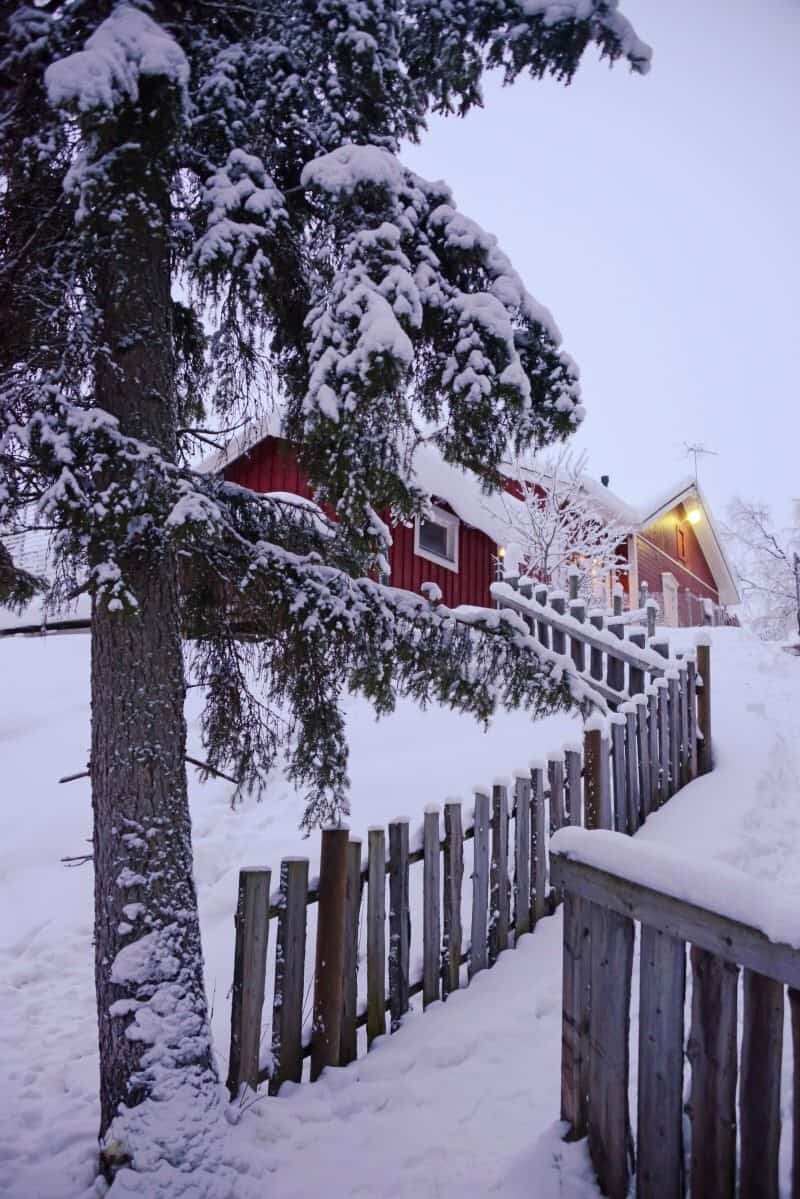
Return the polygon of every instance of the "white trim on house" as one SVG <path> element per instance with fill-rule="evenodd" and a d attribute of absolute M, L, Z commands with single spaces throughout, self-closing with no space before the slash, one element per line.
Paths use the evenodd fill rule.
<path fill-rule="evenodd" d="M 663 623 L 669 627 L 678 627 L 680 623 L 679 596 L 679 586 L 675 577 L 670 570 L 661 574 L 663 603 Z"/>
<path fill-rule="evenodd" d="M 459 569 L 459 536 L 460 520 L 457 515 L 442 508 L 431 503 L 429 515 L 424 519 L 445 529 L 446 533 L 447 556 L 443 556 L 421 545 L 421 528 L 422 520 L 418 515 L 414 521 L 414 554 L 419 557 L 457 573 Z"/>

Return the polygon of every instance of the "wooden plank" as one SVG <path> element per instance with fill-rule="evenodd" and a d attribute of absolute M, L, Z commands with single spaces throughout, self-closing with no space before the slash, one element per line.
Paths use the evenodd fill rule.
<path fill-rule="evenodd" d="M 601 735 L 599 756 L 600 762 L 599 770 L 600 792 L 600 827 L 611 830 L 613 823 L 611 777 L 611 748 L 607 736 Z"/>
<path fill-rule="evenodd" d="M 271 870 L 248 868 L 240 870 L 235 921 L 235 946 L 231 1014 L 231 1038 L 227 1087 L 233 1101 L 238 1098 L 242 1085 L 246 1084 L 255 1091 L 258 1087 L 262 1013 L 265 989 L 269 918 Z"/>
<path fill-rule="evenodd" d="M 547 648 L 550 646 L 550 627 L 544 619 L 537 618 L 536 624 L 537 638 L 541 644 Z M 539 586 L 534 589 L 534 597 L 536 602 L 543 607 L 547 605 L 547 600 L 548 592 L 546 586 Z"/>
<path fill-rule="evenodd" d="M 611 1199 L 627 1199 L 630 1176 L 632 1142 L 628 1099 L 629 1069 L 630 995 L 634 936 L 632 921 L 607 908 L 592 903 L 590 910 L 591 997 L 589 1031 L 588 1107 L 588 1139 L 590 1156 L 602 1191 Z"/>
<path fill-rule="evenodd" d="M 461 803 L 447 802 L 444 808 L 445 837 L 444 844 L 443 923 L 442 998 L 459 988 L 462 938 L 461 903 L 463 872 L 463 833 Z"/>
<path fill-rule="evenodd" d="M 565 749 L 566 794 L 567 798 L 565 818 L 565 825 L 581 825 L 582 821 L 581 802 L 581 789 L 582 757 L 579 749 Z"/>
<path fill-rule="evenodd" d="M 647 697 L 648 748 L 650 771 L 649 794 L 649 811 L 655 811 L 659 805 L 660 795 L 659 791 L 660 779 L 658 729 L 658 701 L 657 692 L 651 690 Z"/>
<path fill-rule="evenodd" d="M 637 725 L 637 715 L 635 706 L 631 704 L 625 704 L 623 709 L 625 717 L 626 794 L 627 800 L 627 831 L 632 834 L 636 832 L 641 824 L 639 776 Z"/>
<path fill-rule="evenodd" d="M 469 970 L 470 978 L 488 965 L 487 927 L 490 851 L 490 800 L 488 795 L 475 793 L 473 865 L 473 890 Z"/>
<path fill-rule="evenodd" d="M 792 1166 L 791 1199 L 800 1199 L 800 990 L 795 987 L 788 989 L 791 1023 L 793 1075 L 792 1124 Z"/>
<path fill-rule="evenodd" d="M 684 1012 L 686 965 L 686 943 L 642 924 L 640 950 L 640 976 L 637 1147 L 637 1199 L 682 1199 L 684 1192 L 683 1107 Z"/>
<path fill-rule="evenodd" d="M 669 704 L 668 686 L 665 680 L 657 681 L 658 722 L 659 736 L 659 806 L 663 805 L 670 796 L 670 760 L 671 756 L 670 745 Z"/>
<path fill-rule="evenodd" d="M 328 828 L 323 830 L 321 842 L 318 911 L 315 968 L 315 980 L 310 1078 L 314 1082 L 326 1066 L 338 1066 L 340 1057 L 345 926 L 345 911 L 348 871 L 348 831 L 344 828 Z"/>
<path fill-rule="evenodd" d="M 696 684 L 697 672 L 696 663 L 690 659 L 687 664 L 688 712 L 689 760 L 689 779 L 693 780 L 698 774 L 697 706 L 697 688 Z"/>
<path fill-rule="evenodd" d="M 582 898 L 605 905 L 622 914 L 707 950 L 734 964 L 739 964 L 794 987 L 800 987 L 800 951 L 785 944 L 771 941 L 759 930 L 611 873 L 569 859 L 556 852 L 549 858 L 553 884 Z"/>
<path fill-rule="evenodd" d="M 616 831 L 623 833 L 628 832 L 627 763 L 625 745 L 625 724 L 624 717 L 620 715 L 611 717 L 611 739 L 613 774 L 614 808 L 614 827 Z"/>
<path fill-rule="evenodd" d="M 589 669 L 591 678 L 596 681 L 602 681 L 604 677 L 604 651 L 594 646 L 590 646 L 590 665 Z M 590 624 L 598 630 L 602 630 L 604 626 L 604 618 L 602 613 L 593 613 L 589 619 Z"/>
<path fill-rule="evenodd" d="M 589 927 L 585 916 L 591 909 L 578 898 L 567 893 L 564 898 L 562 967 L 563 973 L 561 1087 L 561 1119 L 570 1125 L 568 1139 L 580 1139 L 586 1135 L 587 1123 L 587 1100 L 589 1049 Z"/>
<path fill-rule="evenodd" d="M 698 773 L 702 775 L 709 772 L 712 767 L 712 733 L 711 710 L 711 661 L 709 645 L 697 645 L 697 670 L 704 683 L 698 694 L 697 714 L 698 726 L 702 739 L 699 745 L 698 764 Z"/>
<path fill-rule="evenodd" d="M 740 1199 L 779 1199 L 778 1173 L 781 1126 L 780 1097 L 784 1010 L 784 987 L 779 983 L 746 969 L 743 975 L 743 1029 L 739 1099 L 740 1123 Z"/>
<path fill-rule="evenodd" d="M 583 672 L 586 668 L 586 644 L 582 636 L 571 636 L 571 654 L 574 665 L 578 671 Z M 570 614 L 580 625 L 586 622 L 586 605 L 584 600 L 573 598 L 570 603 Z"/>
<path fill-rule="evenodd" d="M 565 632 L 555 623 L 552 627 L 552 648 L 554 653 L 561 654 L 566 654 L 566 637 Z M 555 593 L 551 596 L 550 604 L 556 614 L 563 616 L 565 614 L 566 606 L 563 594 Z"/>
<path fill-rule="evenodd" d="M 629 671 L 629 685 L 628 690 L 631 697 L 644 693 L 645 683 L 645 670 L 641 667 L 630 666 Z M 631 632 L 628 639 L 630 643 L 642 649 L 645 649 L 645 633 L 643 632 Z"/>
<path fill-rule="evenodd" d="M 348 846 L 348 872 L 345 911 L 344 958 L 343 967 L 343 1005 L 340 1041 L 340 1065 L 346 1065 L 357 1059 L 357 1015 L 358 937 L 362 891 L 361 868 L 361 840 L 351 839 Z"/>
<path fill-rule="evenodd" d="M 613 691 L 621 693 L 625 692 L 625 670 L 626 654 L 622 646 L 619 651 L 607 649 L 607 669 L 606 680 L 608 685 Z M 624 625 L 610 620 L 607 626 L 607 631 L 621 640 L 624 635 Z M 638 658 L 634 665 L 639 665 Z"/>
<path fill-rule="evenodd" d="M 389 924 L 389 980 L 390 1002 L 390 1030 L 393 1034 L 400 1026 L 409 1006 L 410 957 L 409 856 L 409 824 L 407 820 L 400 820 L 389 823 L 389 889 L 390 901 Z"/>
<path fill-rule="evenodd" d="M 308 890 L 309 862 L 302 857 L 282 860 L 280 879 L 281 910 L 278 918 L 272 1029 L 272 1053 L 273 1065 L 269 1080 L 269 1094 L 275 1095 L 284 1081 L 301 1082 L 303 1057 L 302 1037 L 307 916 L 306 910 Z"/>
<path fill-rule="evenodd" d="M 423 841 L 423 1009 L 440 998 L 441 953 L 441 875 L 440 860 L 441 850 L 438 808 L 427 808 L 424 815 Z"/>
<path fill-rule="evenodd" d="M 675 794 L 680 787 L 680 717 L 679 694 L 679 679 L 676 671 L 671 671 L 667 679 L 668 685 L 669 737 L 669 795 Z"/>
<path fill-rule="evenodd" d="M 564 763 L 563 758 L 548 758 L 548 780 L 550 796 L 549 815 L 549 828 L 551 836 L 565 825 Z"/>
<path fill-rule="evenodd" d="M 601 828 L 601 743 L 602 735 L 600 729 L 591 729 L 584 734 L 584 794 L 583 798 L 584 824 L 587 829 Z"/>
<path fill-rule="evenodd" d="M 534 767 L 531 772 L 531 905 L 534 924 L 547 914 L 547 854 L 544 787 L 544 773 L 542 767 Z"/>
<path fill-rule="evenodd" d="M 386 838 L 383 828 L 370 828 L 368 832 L 368 896 L 367 919 L 367 1037 L 368 1048 L 377 1037 L 385 1035 L 386 1029 L 386 953 L 385 932 L 386 910 L 385 890 L 386 884 Z"/>
<path fill-rule="evenodd" d="M 692 1015 L 687 1054 L 692 1068 L 690 1107 L 691 1118 L 690 1185 L 693 1199 L 734 1199 L 736 1186 L 737 997 L 739 967 L 693 944 L 691 951 L 692 977 Z"/>
<path fill-rule="evenodd" d="M 688 702 L 689 702 L 687 664 L 682 661 L 679 668 L 678 696 L 679 702 L 679 723 L 680 745 L 679 777 L 681 787 L 686 786 L 690 779 L 689 715 Z"/>
<path fill-rule="evenodd" d="M 637 698 L 636 709 L 636 742 L 639 771 L 639 804 L 642 822 L 649 816 L 652 809 L 650 751 L 648 709 L 648 705 L 646 696 L 641 696 Z"/>
<path fill-rule="evenodd" d="M 493 786 L 492 803 L 492 829 L 490 883 L 491 897 L 489 927 L 489 966 L 493 965 L 500 953 L 508 948 L 510 917 L 510 894 L 508 868 L 508 828 L 509 824 L 507 790 L 505 785 L 497 784 Z"/>
<path fill-rule="evenodd" d="M 531 783 L 529 777 L 519 776 L 515 778 L 515 834 L 514 857 L 514 924 L 515 944 L 524 933 L 530 932 L 531 924 Z"/>

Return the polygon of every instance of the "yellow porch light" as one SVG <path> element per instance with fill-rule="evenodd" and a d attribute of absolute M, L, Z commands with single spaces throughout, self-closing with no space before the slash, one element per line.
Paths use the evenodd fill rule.
<path fill-rule="evenodd" d="M 502 546 L 498 546 L 497 555 L 500 560 L 504 559 L 506 555 L 506 547 Z"/>
<path fill-rule="evenodd" d="M 688 511 L 686 515 L 686 519 L 690 524 L 695 525 L 701 520 L 702 513 L 699 507 L 695 506 Z"/>

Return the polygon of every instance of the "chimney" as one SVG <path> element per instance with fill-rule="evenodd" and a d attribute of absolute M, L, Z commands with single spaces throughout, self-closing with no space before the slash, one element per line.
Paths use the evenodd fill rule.
<path fill-rule="evenodd" d="M 601 476 L 601 482 L 604 487 L 608 488 L 610 483 L 610 476 L 606 474 Z"/>

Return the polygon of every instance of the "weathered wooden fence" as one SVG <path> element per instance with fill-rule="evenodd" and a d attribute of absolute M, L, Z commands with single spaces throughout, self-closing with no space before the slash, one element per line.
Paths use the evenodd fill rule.
<path fill-rule="evenodd" d="M 379 1036 L 400 1027 L 412 996 L 421 992 L 424 1006 L 446 997 L 495 960 L 556 906 L 560 894 L 549 878 L 548 849 L 550 835 L 568 824 L 633 833 L 650 813 L 710 764 L 709 647 L 698 647 L 699 663 L 693 655 L 670 659 L 665 645 L 656 669 L 647 650 L 632 644 L 643 657 L 625 659 L 632 672 L 653 670 L 654 679 L 637 694 L 638 676 L 616 695 L 633 694 L 608 720 L 588 724 L 582 748 L 568 748 L 514 780 L 512 792 L 502 784 L 475 796 L 474 811 L 465 814 L 459 802 L 427 810 L 420 835 L 412 842 L 407 819 L 369 832 L 365 862 L 362 843 L 340 827 L 323 831 L 319 878 L 310 880 L 308 859 L 294 858 L 282 861 L 278 889 L 270 895 L 270 870 L 242 870 L 239 879 L 228 1086 L 232 1096 L 268 1080 L 271 1094 L 286 1080 L 302 1081 L 307 1057 L 312 1081 L 326 1065 L 346 1065 Z M 262 1045 L 270 923 L 276 924 L 270 1047 Z M 316 904 L 316 954 L 313 975 L 307 960 L 308 910 Z M 359 970 L 364 954 L 358 938 L 363 924 L 366 943 L 366 984 L 359 995 Z M 303 1007 L 313 985 L 313 1017 L 308 1028 Z M 422 966 L 412 974 L 412 948 Z"/>
<path fill-rule="evenodd" d="M 634 1173 L 637 1199 L 681 1199 L 690 1187 L 692 1199 L 776 1199 L 781 1126 L 780 1099 L 785 986 L 789 989 L 794 1057 L 793 1166 L 792 1197 L 800 1197 L 800 950 L 770 940 L 758 929 L 638 882 L 617 865 L 606 870 L 554 851 L 551 863 L 552 881 L 564 895 L 564 969 L 561 1114 L 575 1139 L 586 1136 L 600 1187 L 612 1199 L 626 1199 Z M 635 928 L 640 925 L 637 1107 L 637 1127 L 634 1139 L 629 1108 L 629 1043 Z M 684 1145 L 684 1053 L 692 1066 L 688 1110 L 691 1133 L 688 1154 Z M 690 948 L 691 1015 L 687 1041 L 684 1018 L 687 989 L 687 944 Z M 740 1052 L 737 1040 L 740 971 L 743 1033 Z"/>

